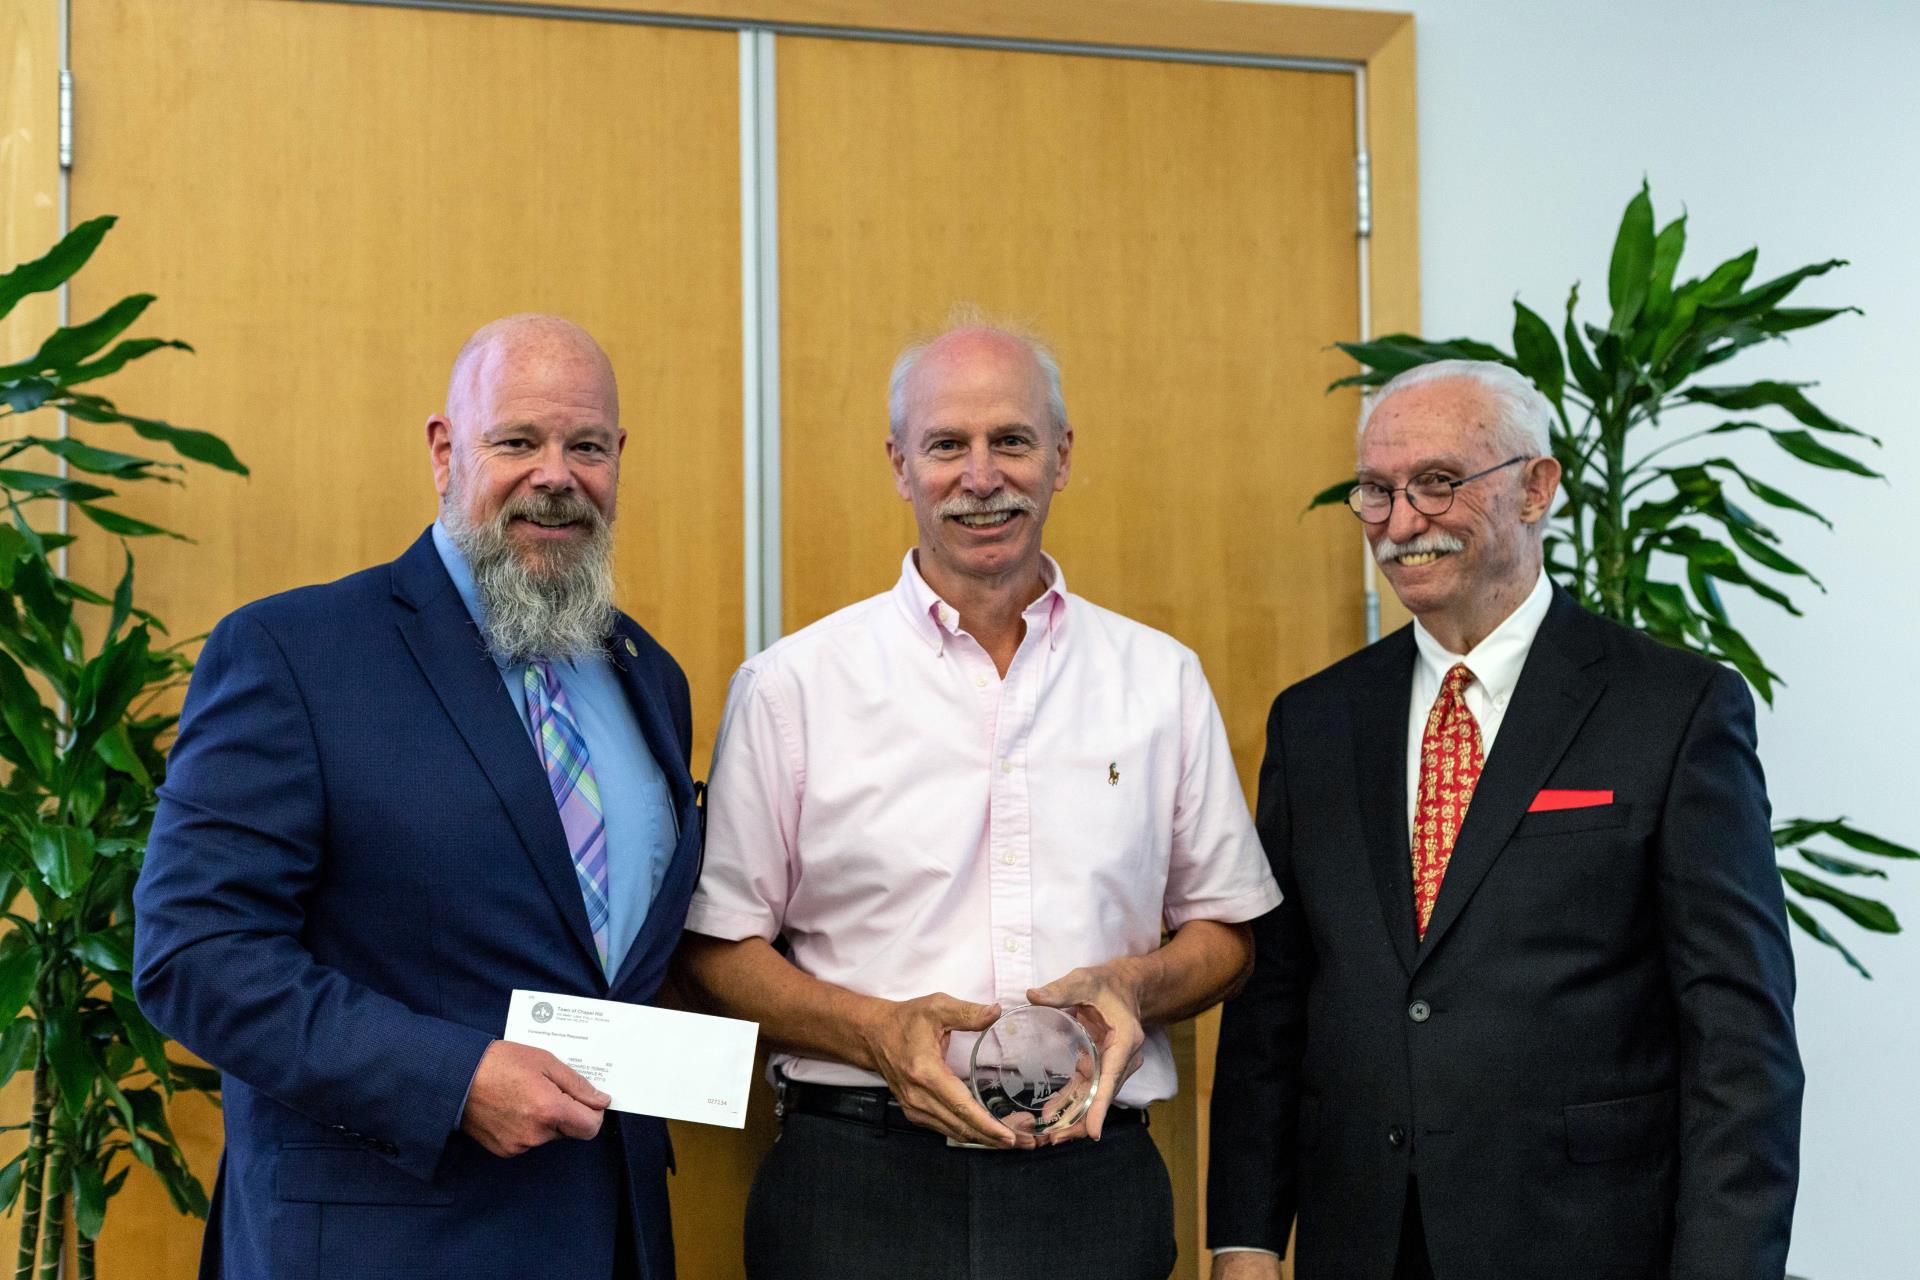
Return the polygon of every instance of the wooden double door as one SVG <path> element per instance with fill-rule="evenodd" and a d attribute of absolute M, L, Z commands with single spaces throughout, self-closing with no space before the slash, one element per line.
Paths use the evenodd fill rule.
<path fill-rule="evenodd" d="M 1362 625 L 1360 559 L 1345 521 L 1301 515 L 1308 496 L 1349 465 L 1355 399 L 1322 391 L 1345 367 L 1329 343 L 1361 334 L 1355 186 L 1356 78 L 1347 71 L 1055 47 L 890 40 L 859 33 L 642 22 L 598 3 L 570 11 L 239 0 L 81 0 L 71 6 L 75 115 L 71 221 L 116 212 L 122 221 L 72 291 L 76 318 L 134 290 L 160 295 L 144 329 L 193 342 L 117 379 L 121 403 L 224 435 L 253 470 L 246 480 L 206 472 L 123 505 L 197 540 L 138 547 L 145 601 L 186 636 L 248 599 L 392 558 L 434 515 L 423 423 L 440 405 L 451 355 L 479 322 L 515 310 L 555 310 L 598 334 L 618 369 L 629 439 L 617 527 L 620 600 L 686 665 L 695 697 L 695 775 L 703 774 L 727 679 L 753 643 L 889 586 L 914 526 L 890 484 L 883 452 L 886 371 L 899 344 L 964 300 L 1037 327 L 1059 350 L 1079 448 L 1046 539 L 1079 593 L 1175 634 L 1203 657 L 1250 797 L 1266 706 L 1280 685 L 1355 648 Z M 680 1126 L 675 1212 L 683 1276 L 733 1276 L 745 1186 L 773 1128 L 763 1096 L 746 1135 Z M 137 1174 L 113 1210 L 103 1251 L 110 1275 L 190 1276 L 198 1237 Z M 1188 1093 L 1155 1122 L 1181 1197 L 1183 1272 L 1198 1259 L 1200 1127 L 1212 1032 L 1181 1037 Z M 218 1156 L 218 1115 L 190 1110 L 180 1120 L 204 1177 Z M 121 551 L 98 536 L 73 548 L 75 575 L 111 582 Z"/>

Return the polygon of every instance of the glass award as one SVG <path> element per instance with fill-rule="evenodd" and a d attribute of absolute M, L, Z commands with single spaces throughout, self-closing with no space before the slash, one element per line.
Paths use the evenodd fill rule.
<path fill-rule="evenodd" d="M 1061 1009 L 1028 1004 L 1009 1008 L 976 1040 L 970 1060 L 969 1083 L 975 1098 L 1008 1129 L 1037 1136 L 1062 1131 L 1083 1118 L 1094 1100 L 1099 1082 L 1099 1049 L 1079 1020 Z"/>

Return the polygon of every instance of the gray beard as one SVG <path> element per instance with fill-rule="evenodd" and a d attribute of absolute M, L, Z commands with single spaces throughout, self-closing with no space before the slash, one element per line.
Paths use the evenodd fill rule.
<path fill-rule="evenodd" d="M 441 512 L 442 525 L 468 562 L 486 619 L 485 638 L 490 653 L 512 666 L 536 660 L 579 659 L 602 651 L 614 628 L 611 526 L 591 503 L 578 496 L 547 495 L 510 499 L 489 523 L 476 525 L 466 520 L 458 475 L 453 476 Z M 534 551 L 526 560 L 510 539 L 509 522 L 518 515 L 549 520 L 585 519 L 592 530 L 583 543 Z"/>

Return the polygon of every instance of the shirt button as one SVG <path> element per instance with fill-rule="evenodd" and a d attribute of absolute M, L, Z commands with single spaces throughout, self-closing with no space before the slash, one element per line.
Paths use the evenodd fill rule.
<path fill-rule="evenodd" d="M 983 676 L 976 676 L 975 681 L 976 687 L 983 688 L 987 686 L 988 680 Z"/>
<path fill-rule="evenodd" d="M 1414 1023 L 1423 1023 L 1429 1020 L 1432 1011 L 1430 1005 L 1425 1000 L 1415 1000 L 1408 1007 L 1408 1016 Z"/>
<path fill-rule="evenodd" d="M 1406 1133 L 1403 1127 L 1394 1124 L 1389 1130 L 1387 1135 L 1390 1145 L 1396 1148 L 1402 1148 L 1406 1142 Z"/>
<path fill-rule="evenodd" d="M 1000 766 L 1002 774 L 1010 774 L 1013 770 L 1013 763 L 1009 760 L 1003 759 Z"/>
<path fill-rule="evenodd" d="M 1019 945 L 1017 939 L 1008 936 L 1004 945 L 1006 951 L 1011 952 L 1017 952 Z"/>
<path fill-rule="evenodd" d="M 1002 862 L 1006 865 L 1012 866 L 1018 862 L 1017 855 L 1012 852 L 1007 852 L 1002 855 Z"/>

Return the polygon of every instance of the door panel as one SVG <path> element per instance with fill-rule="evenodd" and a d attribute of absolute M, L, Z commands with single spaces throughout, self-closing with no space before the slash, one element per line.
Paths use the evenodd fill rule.
<path fill-rule="evenodd" d="M 782 411 L 783 614 L 788 631 L 892 584 L 915 524 L 891 485 L 883 450 L 887 372 L 905 335 L 939 329 L 950 304 L 963 299 L 1038 329 L 1057 350 L 1076 439 L 1070 485 L 1053 505 L 1046 540 L 1074 592 L 1173 634 L 1201 655 L 1251 801 L 1268 705 L 1279 688 L 1356 648 L 1361 630 L 1358 539 L 1349 519 L 1300 516 L 1310 496 L 1350 466 L 1356 393 L 1322 394 L 1349 366 L 1329 341 L 1359 332 L 1354 183 L 1354 80 L 1345 74 L 790 37 L 777 42 Z M 1183 1275 L 1197 1274 L 1205 1111 L 1217 1018 L 1176 1032 L 1184 1095 L 1156 1112 L 1154 1130 L 1175 1176 Z"/>
<path fill-rule="evenodd" d="M 123 406 L 224 435 L 253 472 L 243 480 L 195 467 L 185 487 L 128 497 L 121 508 L 194 537 L 198 546 L 148 538 L 136 545 L 142 598 L 182 637 L 198 634 L 240 602 L 393 558 L 434 515 L 423 424 L 441 406 L 450 360 L 473 327 L 509 311 L 552 310 L 581 322 L 605 344 L 618 373 L 628 437 L 616 538 L 620 601 L 684 663 L 694 689 L 695 773 L 704 774 L 726 680 L 742 654 L 737 36 L 733 33 L 261 0 L 88 0 L 73 7 L 78 129 L 73 221 L 111 211 L 123 218 L 74 289 L 73 314 L 83 319 L 129 291 L 160 296 L 138 330 L 190 340 L 198 354 L 160 353 L 114 380 L 110 392 Z M 173 1212 L 150 1175 L 137 1170 L 115 1203 L 100 1252 L 107 1277 L 193 1276 L 200 1232 Z M 738 1243 L 701 1231 L 701 1203 L 731 1204 L 745 1189 L 698 1136 L 681 1138 L 681 1249 L 692 1275 L 730 1275 Z M 75 576 L 110 588 L 120 569 L 120 548 L 76 513 Z M 197 1172 L 210 1183 L 221 1139 L 218 1112 L 190 1102 L 175 1113 Z"/>

